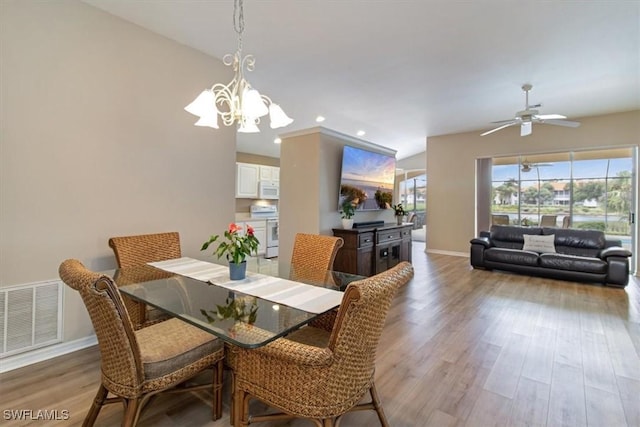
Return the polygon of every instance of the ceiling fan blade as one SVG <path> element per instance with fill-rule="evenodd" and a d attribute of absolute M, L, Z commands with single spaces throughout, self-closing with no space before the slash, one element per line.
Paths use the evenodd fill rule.
<path fill-rule="evenodd" d="M 562 115 L 556 114 L 544 114 L 540 115 L 536 115 L 535 118 L 539 120 L 549 120 L 562 119 L 566 119 L 567 117 Z"/>
<path fill-rule="evenodd" d="M 490 123 L 499 124 L 510 123 L 514 121 L 514 119 L 508 119 L 506 120 L 494 121 Z"/>
<path fill-rule="evenodd" d="M 516 124 L 516 121 L 512 121 L 503 125 L 493 129 L 481 134 L 481 136 L 484 136 L 492 133 L 502 129 L 513 125 Z"/>
<path fill-rule="evenodd" d="M 547 124 L 556 125 L 575 128 L 580 126 L 581 123 L 579 122 L 564 120 L 546 120 L 542 123 Z"/>
<path fill-rule="evenodd" d="M 525 121 L 527 122 L 522 122 L 521 127 L 521 136 L 526 136 L 531 134 L 532 132 L 532 123 L 529 121 Z"/>

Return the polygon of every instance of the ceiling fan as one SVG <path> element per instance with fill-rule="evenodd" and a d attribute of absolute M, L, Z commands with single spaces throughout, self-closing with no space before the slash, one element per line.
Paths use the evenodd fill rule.
<path fill-rule="evenodd" d="M 532 163 L 528 161 L 524 158 L 521 163 L 521 171 L 524 172 L 529 172 L 534 168 L 553 166 L 552 164 L 548 163 Z"/>
<path fill-rule="evenodd" d="M 532 123 L 540 123 L 563 126 L 570 127 L 576 127 L 581 126 L 579 122 L 565 120 L 566 116 L 555 114 L 539 114 L 535 108 L 541 107 L 541 104 L 529 105 L 529 92 L 532 88 L 532 84 L 523 84 L 522 89 L 525 93 L 525 109 L 517 112 L 513 119 L 497 121 L 491 123 L 502 124 L 498 127 L 481 134 L 481 137 L 514 125 L 520 125 L 521 130 L 520 132 L 521 136 L 526 136 L 532 134 Z"/>

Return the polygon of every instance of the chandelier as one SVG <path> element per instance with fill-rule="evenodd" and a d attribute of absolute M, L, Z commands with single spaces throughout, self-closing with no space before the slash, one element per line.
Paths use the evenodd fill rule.
<path fill-rule="evenodd" d="M 234 78 L 226 85 L 219 83 L 215 84 L 209 89 L 205 89 L 195 100 L 185 107 L 186 111 L 199 117 L 199 119 L 194 125 L 218 128 L 218 116 L 226 127 L 236 123 L 238 132 L 249 133 L 256 133 L 260 131 L 257 126 L 260 122 L 260 118 L 269 114 L 270 120 L 270 127 L 273 129 L 287 126 L 294 121 L 286 114 L 279 105 L 272 102 L 270 98 L 253 89 L 249 83 L 244 77 L 244 70 L 253 71 L 255 63 L 253 55 L 242 56 L 242 35 L 244 31 L 243 0 L 234 0 L 234 28 L 238 36 L 238 49 L 234 55 L 228 54 L 223 57 L 223 63 L 227 66 L 232 66 L 234 71 Z"/>

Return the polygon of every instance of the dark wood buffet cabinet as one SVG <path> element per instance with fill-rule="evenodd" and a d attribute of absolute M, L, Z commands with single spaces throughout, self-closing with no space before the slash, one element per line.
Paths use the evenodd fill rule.
<path fill-rule="evenodd" d="M 333 232 L 334 236 L 341 237 L 344 241 L 344 245 L 337 253 L 333 269 L 339 271 L 366 276 L 372 276 L 388 269 L 403 261 L 411 261 L 411 231 L 413 227 L 411 223 L 400 225 L 389 223 L 383 225 L 367 228 L 342 229 L 334 228 Z"/>

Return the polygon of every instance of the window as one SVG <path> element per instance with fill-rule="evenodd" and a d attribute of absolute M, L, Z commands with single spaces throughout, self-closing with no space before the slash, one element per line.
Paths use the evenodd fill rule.
<path fill-rule="evenodd" d="M 426 209 L 426 184 L 427 178 L 423 168 L 419 170 L 408 170 L 402 175 L 398 176 L 399 181 L 398 186 L 399 196 L 399 200 L 404 206 L 406 211 L 416 213 L 415 226 L 418 228 L 424 226 L 424 221 Z"/>
<path fill-rule="evenodd" d="M 504 157 L 492 159 L 492 186 L 491 215 L 508 215 L 510 224 L 529 225 L 540 225 L 544 216 L 546 225 L 552 224 L 555 215 L 555 226 L 568 226 L 569 222 L 573 228 L 597 229 L 621 239 L 626 247 L 631 248 L 630 214 L 633 204 L 632 178 L 633 174 L 633 148 L 542 154 L 537 155 Z"/>

